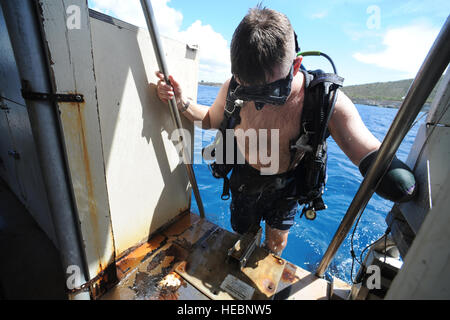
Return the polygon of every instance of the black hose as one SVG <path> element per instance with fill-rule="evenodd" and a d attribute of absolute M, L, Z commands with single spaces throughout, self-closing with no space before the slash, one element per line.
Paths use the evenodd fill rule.
<path fill-rule="evenodd" d="M 331 57 L 326 54 L 319 51 L 308 51 L 304 52 L 298 53 L 298 56 L 304 56 L 302 57 L 311 56 L 322 56 L 326 58 L 331 64 L 333 68 L 334 73 L 337 75 L 338 73 L 335 65 Z"/>

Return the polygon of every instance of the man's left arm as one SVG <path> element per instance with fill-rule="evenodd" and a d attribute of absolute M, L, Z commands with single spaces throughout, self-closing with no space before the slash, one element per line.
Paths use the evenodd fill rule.
<path fill-rule="evenodd" d="M 354 164 L 358 166 L 363 158 L 370 153 L 379 149 L 381 143 L 367 128 L 363 122 L 355 106 L 349 98 L 341 91 L 339 91 L 334 111 L 329 123 L 329 130 L 333 138 L 341 149 Z"/>
<path fill-rule="evenodd" d="M 380 141 L 369 131 L 363 122 L 355 106 L 349 98 L 341 91 L 339 91 L 334 111 L 329 123 L 329 130 L 333 138 L 342 150 L 356 166 L 358 166 L 362 175 L 365 176 L 374 160 L 381 145 Z M 376 190 L 377 194 L 386 199 L 396 202 L 404 202 L 409 201 L 417 194 L 417 188 L 414 176 L 411 170 L 401 161 L 395 156 L 389 168 L 383 177 L 381 182 Z"/>

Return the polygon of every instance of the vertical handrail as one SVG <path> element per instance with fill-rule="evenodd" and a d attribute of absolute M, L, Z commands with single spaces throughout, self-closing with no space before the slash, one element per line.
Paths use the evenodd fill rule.
<path fill-rule="evenodd" d="M 342 221 L 322 259 L 316 272 L 317 277 L 322 277 L 357 218 L 363 211 L 372 196 L 377 185 L 389 166 L 396 152 L 434 87 L 449 64 L 450 56 L 450 17 L 448 17 L 445 23 L 420 69 L 408 92 L 379 150 L 378 155 L 359 188 Z"/>
<path fill-rule="evenodd" d="M 198 187 L 187 145 L 186 144 L 187 140 L 182 129 L 182 124 L 175 97 L 169 100 L 169 105 L 172 116 L 176 126 L 179 130 L 180 135 L 183 148 L 182 147 L 183 158 L 193 190 L 201 218 L 205 218 L 204 208 Z M 162 51 L 162 47 L 153 11 L 150 0 L 141 0 L 141 6 L 142 6 L 154 49 L 158 65 L 160 70 L 164 75 L 166 83 L 169 83 L 169 73 Z"/>

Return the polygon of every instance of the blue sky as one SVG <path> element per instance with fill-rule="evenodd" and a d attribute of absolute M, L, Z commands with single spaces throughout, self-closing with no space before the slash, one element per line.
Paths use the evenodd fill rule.
<path fill-rule="evenodd" d="M 330 55 L 336 63 L 339 73 L 346 78 L 346 85 L 386 81 L 392 81 L 414 77 L 440 29 L 450 13 L 450 1 L 446 0 L 394 0 L 328 0 L 322 1 L 276 0 L 266 0 L 261 3 L 267 7 L 286 13 L 299 37 L 301 50 L 320 50 Z M 234 30 L 250 8 L 255 6 L 260 0 L 230 0 L 226 1 L 200 0 L 152 0 L 155 13 L 161 34 L 200 45 L 201 57 L 199 75 L 200 80 L 222 82 L 229 76 L 229 47 Z M 142 27 L 145 25 L 138 0 L 89 0 L 90 7 Z M 305 58 L 305 67 L 326 69 L 330 66 L 320 58 Z"/>

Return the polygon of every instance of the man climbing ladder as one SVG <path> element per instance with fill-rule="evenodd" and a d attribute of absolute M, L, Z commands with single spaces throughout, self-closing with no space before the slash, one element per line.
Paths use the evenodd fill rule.
<path fill-rule="evenodd" d="M 292 226 L 299 204 L 305 204 L 305 212 L 326 209 L 320 196 L 324 189 L 326 161 L 326 137 L 330 134 L 339 146 L 355 165 L 359 166 L 362 174 L 366 173 L 381 144 L 367 129 L 352 102 L 339 88 L 342 84 L 343 79 L 318 72 L 301 71 L 302 57 L 297 55 L 296 37 L 289 21 L 284 14 L 259 6 L 250 10 L 236 29 L 231 44 L 231 60 L 233 77 L 224 83 L 211 107 L 202 106 L 186 99 L 177 80 L 169 76 L 170 84 L 166 83 L 163 75 L 158 72 L 158 96 L 163 101 L 174 99 L 180 112 L 189 120 L 202 122 L 202 129 L 234 130 L 236 138 L 232 142 L 245 159 L 243 164 L 234 163 L 217 164 L 214 175 L 227 181 L 230 170 L 229 186 L 232 195 L 231 210 L 232 229 L 241 234 L 246 232 L 262 220 L 266 220 L 266 248 L 280 255 L 287 244 L 289 230 Z M 394 201 L 408 201 L 415 195 L 415 182 L 414 177 L 407 166 L 395 158 L 388 173 L 398 169 L 395 174 L 386 174 L 377 191 L 381 196 Z M 249 130 L 275 130 L 279 133 L 277 141 L 271 140 L 272 134 L 267 134 L 266 147 L 276 142 L 279 147 L 276 153 L 277 170 L 268 175 L 263 171 L 272 165 L 263 162 L 260 155 L 261 140 L 252 149 L 245 134 Z M 224 195 L 229 185 L 225 184 Z M 318 118 L 316 112 L 322 112 Z"/>

